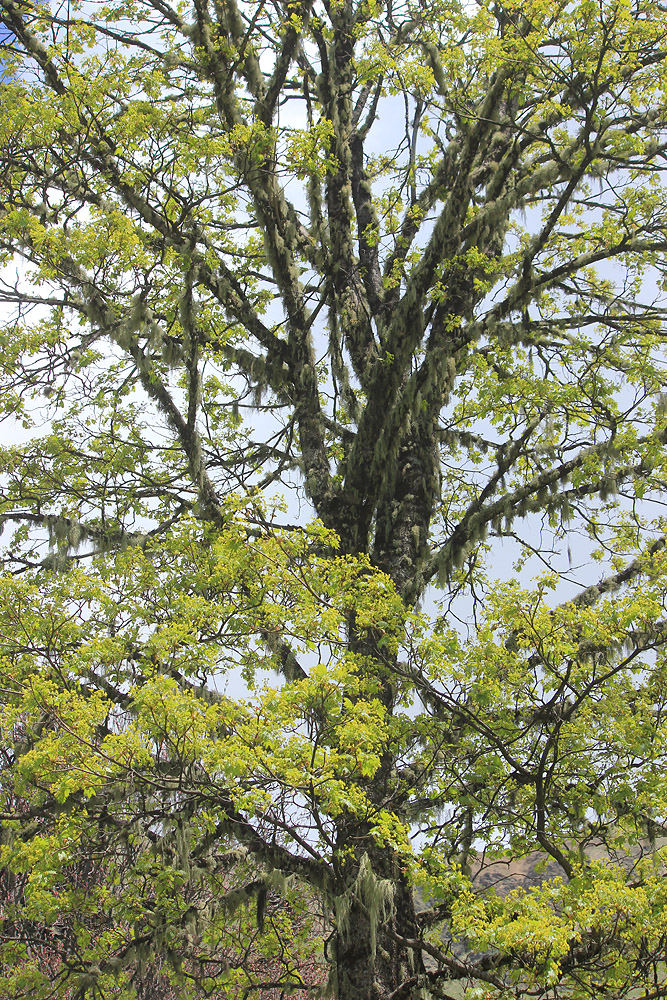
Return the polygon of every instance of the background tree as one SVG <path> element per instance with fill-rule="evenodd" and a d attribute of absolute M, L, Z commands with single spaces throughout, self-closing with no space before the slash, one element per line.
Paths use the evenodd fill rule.
<path fill-rule="evenodd" d="M 258 930 L 271 892 L 318 916 L 330 988 L 340 1000 L 445 996 L 664 996 L 665 894 L 656 842 L 665 822 L 664 524 L 665 439 L 663 309 L 666 12 L 653 2 L 514 3 L 248 2 L 196 0 L 192 9 L 159 1 L 59 7 L 0 0 L 6 43 L 0 124 L 2 297 L 9 307 L 2 337 L 3 413 L 26 428 L 26 443 L 4 447 L 1 518 L 10 527 L 1 613 L 7 794 L 24 805 L 6 813 L 3 866 L 25 885 L 5 925 L 5 995 L 132 997 L 135 964 L 166 959 L 177 987 L 236 996 L 261 984 L 222 959 L 240 934 L 234 913 L 251 898 Z M 505 539 L 518 559 L 561 569 L 576 588 L 555 597 L 553 572 L 530 588 L 494 584 L 494 552 Z M 72 931 L 54 982 L 16 921 L 66 921 Z M 280 966 L 278 988 L 313 989 L 296 964 L 300 936 L 275 924 L 263 941 Z M 556 867 L 540 886 L 502 894 L 502 866 L 538 851 Z M 603 559 L 603 581 L 587 587 L 568 554 Z M 82 893 L 70 874 L 92 856 L 100 877 Z M 241 669 L 249 689 L 233 699 L 220 678 Z M 416 608 L 437 584 L 440 601 L 430 619 Z M 282 489 L 296 497 L 286 514 L 269 499 Z M 415 911 L 415 887 L 422 887 L 429 908 Z"/>

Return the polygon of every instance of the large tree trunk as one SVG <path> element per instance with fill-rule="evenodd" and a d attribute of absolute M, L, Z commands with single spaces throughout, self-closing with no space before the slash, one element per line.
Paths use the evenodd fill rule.
<path fill-rule="evenodd" d="M 337 845 L 342 867 L 341 891 L 334 915 L 336 930 L 332 959 L 335 963 L 336 1000 L 401 1000 L 419 996 L 415 978 L 424 972 L 422 957 L 402 942 L 418 937 L 413 894 L 393 847 L 378 845 L 368 825 L 350 816 L 340 820 Z M 434 505 L 439 494 L 438 458 L 432 428 L 415 419 L 410 421 L 398 448 L 395 469 L 388 471 L 387 481 L 378 502 L 372 553 L 373 562 L 389 574 L 406 604 L 411 604 L 419 592 L 419 577 L 428 548 L 428 533 Z M 378 664 L 379 696 L 390 714 L 395 710 L 395 689 L 386 655 L 376 644 L 379 637 L 367 631 L 357 632 L 352 615 L 349 636 L 350 649 L 363 655 L 371 671 Z M 386 807 L 390 795 L 396 762 L 389 747 L 380 768 L 364 789 L 370 801 L 380 808 Z M 339 511 L 332 524 L 347 551 L 363 551 L 362 539 L 353 533 L 359 522 L 353 506 Z M 327 522 L 327 511 L 320 514 Z M 397 808 L 396 800 L 388 808 Z"/>
<path fill-rule="evenodd" d="M 335 964 L 336 1000 L 406 1000 L 420 996 L 417 980 L 424 972 L 422 955 L 403 943 L 418 937 L 414 897 L 400 858 L 391 846 L 378 844 L 367 824 L 349 816 L 340 822 L 337 847 L 342 869 L 341 888 L 334 914 L 336 933 L 331 958 Z M 413 433 L 399 452 L 402 475 L 394 479 L 393 497 L 384 505 L 394 513 L 391 520 L 378 521 L 373 559 L 387 572 L 408 603 L 414 591 L 413 583 L 421 567 L 437 478 L 433 474 L 433 445 Z M 379 637 L 368 631 L 357 632 L 353 617 L 350 623 L 350 649 L 364 655 L 369 664 L 382 664 L 378 694 L 390 714 L 395 710 L 395 692 L 386 655 L 375 645 Z M 396 761 L 388 747 L 379 770 L 364 788 L 368 799 L 379 808 L 397 809 L 398 799 L 391 800 Z"/>
<path fill-rule="evenodd" d="M 369 843 L 369 851 L 361 858 L 353 896 L 345 897 L 350 900 L 349 910 L 345 902 L 337 914 L 338 927 L 335 944 L 336 1000 L 394 1000 L 417 996 L 415 977 L 424 971 L 421 954 L 416 954 L 400 940 L 414 938 L 416 933 L 415 905 L 413 895 L 391 849 L 374 847 Z"/>

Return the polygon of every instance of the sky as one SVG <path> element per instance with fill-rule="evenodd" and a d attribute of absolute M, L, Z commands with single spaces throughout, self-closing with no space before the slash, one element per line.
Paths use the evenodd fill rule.
<path fill-rule="evenodd" d="M 13 37 L 11 33 L 8 29 L 1 25 L 0 26 L 0 47 L 6 45 L 11 39 Z"/>

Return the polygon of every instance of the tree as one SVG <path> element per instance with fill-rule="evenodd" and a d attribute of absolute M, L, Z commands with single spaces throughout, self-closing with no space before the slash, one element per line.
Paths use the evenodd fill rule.
<path fill-rule="evenodd" d="M 0 0 L 5 41 L 0 146 L 3 412 L 24 442 L 3 447 L 0 516 L 9 534 L 1 608 L 4 872 L 14 895 L 3 916 L 3 996 L 141 997 L 142 968 L 166 969 L 180 995 L 248 996 L 272 988 L 312 994 L 324 981 L 339 1000 L 439 997 L 664 997 L 667 926 L 659 839 L 666 824 L 665 524 L 664 293 L 667 10 L 644 2 L 443 2 L 195 0 L 193 9 L 159 0 L 66 6 Z M 504 892 L 506 865 L 541 858 L 544 875 Z M 305 975 L 299 962 L 310 946 L 328 973 Z M 255 946 L 278 971 L 271 980 L 249 960 Z M 599 557 L 603 579 L 592 586 L 580 567 Z M 226 672 L 245 677 L 243 698 L 224 686 Z M 517 565 L 497 583 L 499 549 Z"/>

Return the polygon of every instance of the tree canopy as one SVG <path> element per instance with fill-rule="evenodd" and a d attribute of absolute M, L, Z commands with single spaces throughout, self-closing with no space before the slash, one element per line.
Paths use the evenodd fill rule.
<path fill-rule="evenodd" d="M 338 1000 L 666 997 L 667 895 L 661 846 L 667 820 L 667 729 L 665 304 L 667 100 L 667 9 L 648 1 L 272 0 L 79 0 L 66 5 L 0 0 L 3 39 L 0 91 L 0 406 L 8 433 L 0 454 L 0 523 L 6 528 L 0 607 L 1 874 L 0 993 L 7 998 L 271 997 L 330 993 Z"/>

